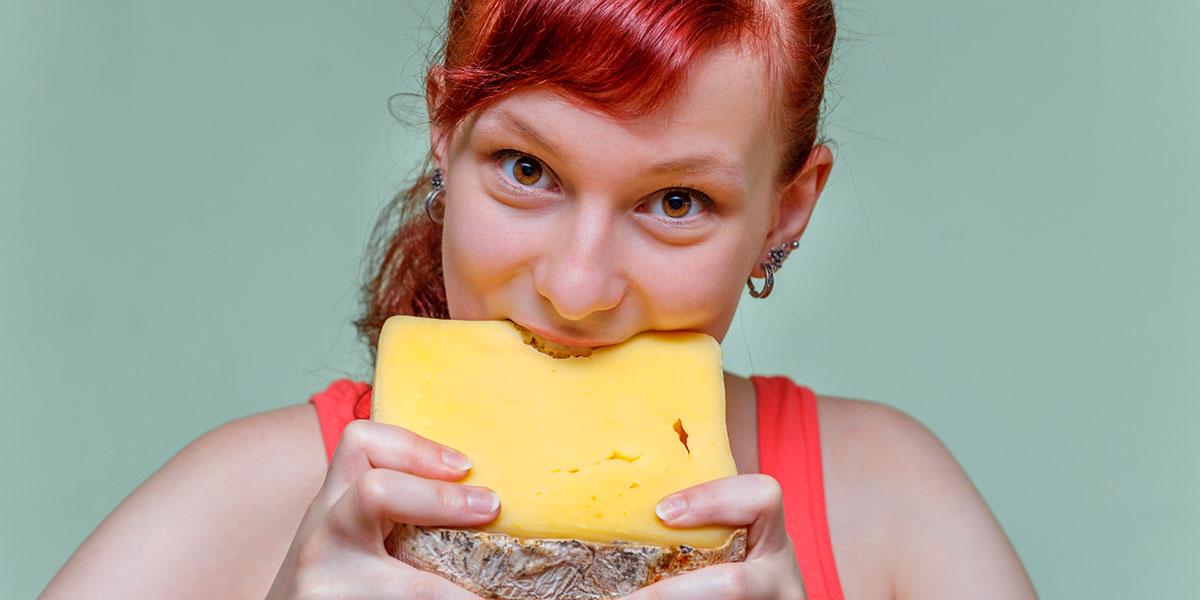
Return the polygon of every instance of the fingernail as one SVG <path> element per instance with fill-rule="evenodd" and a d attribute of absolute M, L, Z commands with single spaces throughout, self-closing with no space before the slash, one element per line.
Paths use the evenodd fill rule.
<path fill-rule="evenodd" d="M 453 450 L 445 449 L 442 453 L 442 462 L 449 468 L 460 471 L 472 468 L 472 461 L 464 455 Z"/>
<path fill-rule="evenodd" d="M 681 515 L 687 509 L 687 502 L 685 498 L 678 496 L 674 496 L 664 500 L 657 505 L 655 510 L 657 515 L 664 521 L 673 519 Z"/>
<path fill-rule="evenodd" d="M 471 510 L 480 514 L 489 514 L 495 511 L 499 505 L 499 497 L 492 491 L 485 489 L 470 489 L 467 494 L 467 503 Z"/>

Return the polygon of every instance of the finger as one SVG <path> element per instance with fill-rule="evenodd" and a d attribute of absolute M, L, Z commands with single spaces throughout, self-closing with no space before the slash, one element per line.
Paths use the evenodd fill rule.
<path fill-rule="evenodd" d="M 383 539 L 391 530 L 395 523 L 457 527 L 471 527 L 488 523 L 498 515 L 500 499 L 494 492 L 486 488 L 431 480 L 389 469 L 370 469 L 362 474 L 330 510 L 325 522 L 335 536 L 355 547 L 364 547 L 379 551 L 383 550 Z"/>
<path fill-rule="evenodd" d="M 689 600 L 699 598 L 707 600 L 778 600 L 782 598 L 795 598 L 799 600 L 805 598 L 802 584 L 785 581 L 766 572 L 764 567 L 754 562 L 727 563 L 710 566 L 664 579 L 638 590 L 622 600 Z"/>
<path fill-rule="evenodd" d="M 656 512 L 664 524 L 673 527 L 694 527 L 703 525 L 750 526 L 748 543 L 752 550 L 772 550 L 785 547 L 790 541 L 787 535 L 782 502 L 782 489 L 773 477 L 763 474 L 744 474 L 711 481 L 691 487 L 666 497 L 657 504 Z"/>
<path fill-rule="evenodd" d="M 322 491 L 330 505 L 337 500 L 362 473 L 372 468 L 383 468 L 396 470 L 426 478 L 455 481 L 465 476 L 471 466 L 471 461 L 462 453 L 397 426 L 366 420 L 355 420 L 345 427 L 338 447 L 333 456 Z"/>

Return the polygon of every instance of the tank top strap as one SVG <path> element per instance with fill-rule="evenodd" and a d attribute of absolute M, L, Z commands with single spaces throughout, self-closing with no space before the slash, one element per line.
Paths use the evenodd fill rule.
<path fill-rule="evenodd" d="M 793 544 L 798 565 L 805 582 L 807 597 L 811 600 L 844 600 L 831 545 L 826 512 L 816 394 L 809 388 L 797 385 L 785 376 L 751 376 L 757 396 L 759 470 L 774 477 L 780 484 L 784 498 L 786 527 Z"/>
<path fill-rule="evenodd" d="M 338 379 L 329 384 L 326 389 L 313 395 L 309 400 L 315 407 L 327 456 L 327 460 L 331 461 L 345 427 L 352 421 L 358 419 L 366 419 L 370 417 L 371 388 L 370 384 L 346 379 Z"/>

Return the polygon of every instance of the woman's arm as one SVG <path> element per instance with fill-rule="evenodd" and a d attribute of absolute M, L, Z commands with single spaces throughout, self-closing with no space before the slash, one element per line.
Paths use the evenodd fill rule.
<path fill-rule="evenodd" d="M 45 600 L 100 598 L 253 598 L 261 600 L 267 592 L 309 503 L 322 485 L 326 464 L 314 409 L 307 403 L 246 417 L 214 429 L 187 446 L 135 490 L 92 533 L 63 566 L 40 597 Z"/>

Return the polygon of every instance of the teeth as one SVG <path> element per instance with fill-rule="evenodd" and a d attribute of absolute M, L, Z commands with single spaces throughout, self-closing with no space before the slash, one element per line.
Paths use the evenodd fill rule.
<path fill-rule="evenodd" d="M 541 352 L 555 358 L 561 358 L 584 357 L 590 356 L 592 352 L 592 348 L 587 348 L 573 347 L 542 339 L 532 332 L 518 324 L 514 324 L 520 332 L 525 342 Z"/>

